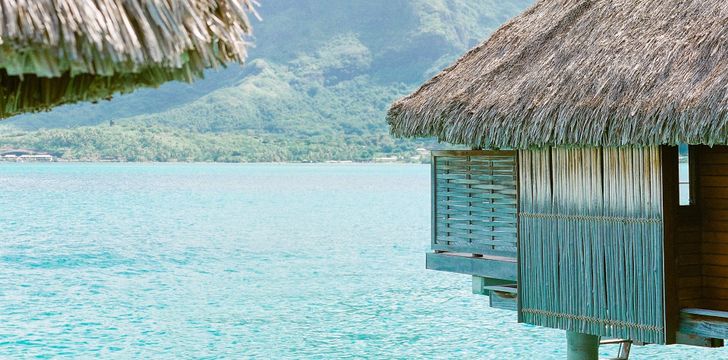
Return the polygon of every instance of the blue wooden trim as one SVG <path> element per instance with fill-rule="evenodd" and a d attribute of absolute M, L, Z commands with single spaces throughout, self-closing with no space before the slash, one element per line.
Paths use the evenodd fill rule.
<path fill-rule="evenodd" d="M 515 258 L 518 252 L 514 251 L 499 250 L 493 249 L 494 250 L 478 248 L 472 246 L 445 245 L 432 243 L 431 250 L 438 251 L 438 250 L 447 252 L 456 253 L 467 253 L 469 254 L 474 253 L 484 255 L 498 256 Z"/>
<path fill-rule="evenodd" d="M 723 339 L 728 339 L 728 312 L 722 311 L 689 308 L 681 310 L 680 315 L 679 332 L 686 334 L 693 334 L 708 338 Z"/>
<path fill-rule="evenodd" d="M 695 315 L 713 317 L 722 318 L 728 320 L 728 312 L 724 311 L 712 310 L 707 309 L 691 308 L 685 308 L 681 310 L 681 313 Z"/>
<path fill-rule="evenodd" d="M 513 150 L 432 150 L 431 152 L 432 156 L 482 156 L 495 155 L 499 156 L 504 155 L 515 155 L 517 151 Z"/>
<path fill-rule="evenodd" d="M 499 286 L 495 285 L 497 286 L 485 286 L 484 289 L 492 291 L 494 291 L 512 294 L 517 294 L 517 289 L 514 284 L 514 286 Z"/>
<path fill-rule="evenodd" d="M 499 257 L 492 256 L 474 257 L 469 254 L 447 253 L 427 253 L 426 258 L 426 268 L 432 270 L 444 271 L 492 278 L 513 281 L 517 281 L 517 266 L 515 258 Z"/>
<path fill-rule="evenodd" d="M 518 307 L 517 302 L 517 298 L 515 294 L 511 294 L 503 293 L 495 291 L 491 291 L 489 298 L 489 307 L 495 308 L 503 310 L 507 310 L 516 312 Z"/>
<path fill-rule="evenodd" d="M 491 307 L 505 310 L 516 311 L 518 310 L 517 295 L 517 285 L 513 284 L 507 285 L 500 285 L 486 286 L 485 288 L 489 293 L 489 304 Z"/>

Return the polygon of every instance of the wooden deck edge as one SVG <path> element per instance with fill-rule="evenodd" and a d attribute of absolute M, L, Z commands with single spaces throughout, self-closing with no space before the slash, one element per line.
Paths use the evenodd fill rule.
<path fill-rule="evenodd" d="M 690 335 L 695 335 L 709 339 L 728 339 L 728 312 L 699 309 L 682 309 L 680 312 L 679 333 Z M 723 345 L 721 340 L 720 345 Z"/>
<path fill-rule="evenodd" d="M 505 280 L 517 282 L 517 261 L 513 258 L 487 256 L 479 257 L 475 257 L 469 254 L 451 253 L 427 253 L 426 258 L 426 268 L 432 270 L 443 271 Z"/>

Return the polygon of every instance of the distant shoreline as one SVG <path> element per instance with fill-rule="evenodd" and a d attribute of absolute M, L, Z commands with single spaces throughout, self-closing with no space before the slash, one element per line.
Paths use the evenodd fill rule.
<path fill-rule="evenodd" d="M 274 164 L 289 165 L 293 164 L 308 165 L 371 165 L 375 164 L 380 165 L 429 165 L 429 162 L 418 162 L 396 161 L 388 162 L 366 161 L 331 161 L 315 162 L 291 161 L 269 162 L 234 162 L 212 161 L 207 162 L 199 161 L 120 161 L 98 160 L 55 160 L 53 161 L 0 161 L 0 165 L 3 164 L 268 164 L 272 165 Z"/>

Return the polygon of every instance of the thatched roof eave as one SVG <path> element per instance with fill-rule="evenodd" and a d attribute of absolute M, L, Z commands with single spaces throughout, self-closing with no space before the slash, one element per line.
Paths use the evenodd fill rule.
<path fill-rule="evenodd" d="M 78 0 L 56 1 L 45 0 L 6 3 L 0 12 L 0 118 L 23 112 L 42 110 L 64 103 L 107 98 L 116 93 L 130 91 L 139 87 L 157 86 L 170 80 L 189 81 L 202 77 L 203 69 L 219 67 L 229 62 L 242 63 L 246 56 L 246 38 L 252 32 L 248 15 L 255 14 L 255 0 L 209 0 L 163 1 L 125 0 L 86 1 Z"/>
<path fill-rule="evenodd" d="M 484 148 L 525 148 L 552 145 L 579 146 L 611 146 L 691 143 L 712 145 L 728 144 L 728 4 L 722 1 L 540 0 L 532 7 L 500 28 L 492 36 L 410 95 L 395 102 L 389 110 L 387 118 L 393 134 L 406 137 L 434 136 L 442 141 Z"/>

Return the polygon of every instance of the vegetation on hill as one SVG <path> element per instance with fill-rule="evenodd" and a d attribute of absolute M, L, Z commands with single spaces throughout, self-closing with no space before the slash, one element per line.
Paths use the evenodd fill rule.
<path fill-rule="evenodd" d="M 260 11 L 265 21 L 256 24 L 253 50 L 248 64 L 210 72 L 205 80 L 194 84 L 169 84 L 155 90 L 143 90 L 102 103 L 65 106 L 51 112 L 21 116 L 5 122 L 0 128 L 0 145 L 32 148 L 49 152 L 67 159 L 114 159 L 132 161 L 283 161 L 370 160 L 375 157 L 395 155 L 407 159 L 414 155 L 417 147 L 434 145 L 432 140 L 399 140 L 391 137 L 384 119 L 387 108 L 394 99 L 411 91 L 470 47 L 478 43 L 503 22 L 528 6 L 531 1 L 397 0 L 328 1 L 324 0 L 278 0 L 264 3 Z"/>
<path fill-rule="evenodd" d="M 276 134 L 252 135 L 240 132 L 198 132 L 185 129 L 155 125 L 143 126 L 123 124 L 111 126 L 88 126 L 69 129 L 44 129 L 32 132 L 5 133 L 1 138 L 3 147 L 42 149 L 62 159 L 92 161 L 103 160 L 126 161 L 162 161 L 227 162 L 279 162 L 284 161 L 317 162 L 336 160 L 369 161 L 378 157 L 386 157 L 396 153 L 404 161 L 418 161 L 415 148 L 425 145 L 407 141 L 397 141 L 387 135 L 382 134 L 315 136 L 292 139 Z"/>

